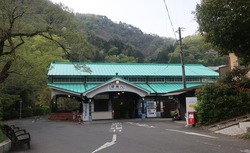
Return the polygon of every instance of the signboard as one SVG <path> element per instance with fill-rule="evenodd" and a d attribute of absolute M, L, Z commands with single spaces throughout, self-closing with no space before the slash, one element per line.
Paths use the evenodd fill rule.
<path fill-rule="evenodd" d="M 120 84 L 110 84 L 109 86 L 109 90 L 115 91 L 119 90 L 117 91 L 124 90 L 125 90 L 125 86 Z"/>
<path fill-rule="evenodd" d="M 186 97 L 186 112 L 195 112 L 195 107 L 197 103 L 197 97 Z"/>
<path fill-rule="evenodd" d="M 89 103 L 83 103 L 83 121 L 89 121 Z"/>
<path fill-rule="evenodd" d="M 195 107 L 197 104 L 197 97 L 186 97 L 186 121 L 187 125 L 194 125 L 196 121 L 195 120 Z"/>

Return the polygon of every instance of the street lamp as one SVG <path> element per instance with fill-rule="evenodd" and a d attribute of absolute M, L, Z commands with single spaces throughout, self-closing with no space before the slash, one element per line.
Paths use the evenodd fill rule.
<path fill-rule="evenodd" d="M 22 100 L 18 101 L 20 102 L 20 119 L 21 119 L 22 107 Z"/>

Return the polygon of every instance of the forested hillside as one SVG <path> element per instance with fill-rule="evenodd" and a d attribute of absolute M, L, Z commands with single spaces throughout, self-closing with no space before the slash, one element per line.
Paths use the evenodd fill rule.
<path fill-rule="evenodd" d="M 179 47 L 176 39 L 170 38 L 165 38 L 150 34 L 143 33 L 140 29 L 129 24 L 120 22 L 116 23 L 110 20 L 108 17 L 104 16 L 89 14 L 80 14 L 76 13 L 76 18 L 81 26 L 87 33 L 87 40 L 91 45 L 95 46 L 94 52 L 95 54 L 93 61 L 98 62 L 143 62 L 166 63 L 180 63 L 179 52 Z M 185 61 L 188 63 L 200 63 L 209 66 L 215 66 L 220 65 L 227 64 L 226 58 L 219 56 L 217 51 L 209 44 L 205 42 L 201 35 L 193 35 L 195 36 L 190 36 L 183 39 L 184 45 Z"/>

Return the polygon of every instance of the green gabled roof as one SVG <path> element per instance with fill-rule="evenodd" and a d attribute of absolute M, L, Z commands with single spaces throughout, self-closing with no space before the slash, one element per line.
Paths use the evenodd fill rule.
<path fill-rule="evenodd" d="M 93 89 L 102 85 L 102 84 L 91 83 L 83 84 L 76 84 L 60 83 L 52 84 L 54 83 L 49 83 L 48 85 L 53 88 L 60 90 L 74 93 L 79 94 L 87 92 L 92 89 Z M 142 84 L 133 84 L 145 90 L 150 91 L 151 94 L 162 94 L 171 92 L 183 89 L 183 84 L 179 83 L 161 84 L 156 83 L 156 84 L 146 84 L 140 83 Z M 200 83 L 188 83 L 186 88 L 190 88 L 199 86 L 203 85 Z"/>
<path fill-rule="evenodd" d="M 72 92 L 78 94 L 80 94 L 92 89 L 100 85 L 101 84 L 85 84 L 87 85 L 82 84 L 66 83 L 49 83 L 48 86 L 50 86 L 50 87 L 65 91 Z"/>
<path fill-rule="evenodd" d="M 154 91 L 159 94 L 167 93 L 179 90 L 182 90 L 183 88 L 183 84 L 181 83 L 176 83 L 162 84 L 155 83 L 157 84 L 155 84 L 151 83 L 153 84 L 148 84 L 148 87 L 149 85 L 152 89 Z M 187 88 L 190 88 L 199 86 L 203 85 L 200 83 L 188 83 L 186 84 Z"/>
<path fill-rule="evenodd" d="M 182 73 L 181 64 L 161 64 L 139 63 L 80 63 L 60 62 L 52 62 L 48 74 L 50 76 L 54 76 L 52 75 L 59 76 L 113 76 L 117 74 L 120 76 L 182 76 Z M 216 72 L 200 64 L 186 64 L 185 67 L 186 76 L 209 76 L 216 77 L 220 75 Z M 85 71 L 87 70 L 91 70 L 91 72 L 89 73 Z"/>
<path fill-rule="evenodd" d="M 151 87 L 150 89 L 150 85 L 149 87 L 146 83 L 134 83 L 135 85 L 140 87 L 146 90 L 150 91 L 150 93 L 155 93 L 155 92 Z"/>

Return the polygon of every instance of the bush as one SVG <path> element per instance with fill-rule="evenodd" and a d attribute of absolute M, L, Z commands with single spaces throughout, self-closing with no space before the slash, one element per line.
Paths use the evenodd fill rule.
<path fill-rule="evenodd" d="M 239 88 L 233 84 L 229 84 L 219 82 L 214 84 L 208 85 L 196 90 L 196 96 L 198 97 L 198 101 L 196 109 L 197 113 L 198 121 L 197 125 L 207 125 L 222 121 L 228 119 L 249 113 L 250 113 L 250 90 L 243 90 Z"/>
<path fill-rule="evenodd" d="M 32 117 L 33 115 L 33 109 L 30 107 L 26 107 L 22 109 L 22 117 Z"/>
<path fill-rule="evenodd" d="M 243 133 L 242 138 L 246 139 L 250 139 L 250 132 L 248 132 L 244 134 Z"/>
<path fill-rule="evenodd" d="M 3 125 L 4 124 L 0 123 L 0 143 L 4 141 L 5 138 L 5 134 L 4 136 L 2 129 Z"/>
<path fill-rule="evenodd" d="M 33 115 L 36 116 L 45 115 L 49 114 L 49 107 L 47 106 L 38 105 L 34 108 L 33 109 Z"/>
<path fill-rule="evenodd" d="M 0 143 L 4 141 L 5 137 L 5 135 L 4 135 L 2 130 L 0 130 Z"/>

